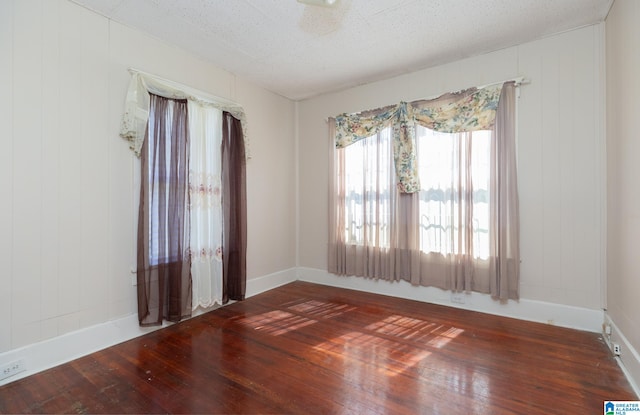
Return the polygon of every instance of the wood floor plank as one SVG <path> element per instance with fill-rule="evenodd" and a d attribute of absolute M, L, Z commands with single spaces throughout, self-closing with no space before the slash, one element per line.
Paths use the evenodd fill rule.
<path fill-rule="evenodd" d="M 295 282 L 76 360 L 41 373 L 0 387 L 0 413 L 187 413 L 356 414 L 505 414 L 600 413 L 604 400 L 638 400 L 600 335 L 430 304 L 300 282 Z"/>

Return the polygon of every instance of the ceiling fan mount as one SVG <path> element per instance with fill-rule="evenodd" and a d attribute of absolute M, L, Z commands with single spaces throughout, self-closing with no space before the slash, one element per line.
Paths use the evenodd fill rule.
<path fill-rule="evenodd" d="M 335 6 L 338 0 L 296 0 L 300 3 L 313 6 L 330 7 L 331 7 Z"/>

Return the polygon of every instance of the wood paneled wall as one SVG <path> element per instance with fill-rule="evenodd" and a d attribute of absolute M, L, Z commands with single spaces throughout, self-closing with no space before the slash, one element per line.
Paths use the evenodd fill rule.
<path fill-rule="evenodd" d="M 427 98 L 473 86 L 479 86 L 523 76 L 531 82 L 521 87 L 518 102 L 518 152 L 521 219 L 521 298 L 595 310 L 602 310 L 605 275 L 605 164 L 603 43 L 604 39 L 604 24 L 597 24 L 513 47 L 304 101 L 300 105 L 299 125 L 301 129 L 299 158 L 300 170 L 300 266 L 320 270 L 326 270 L 327 222 L 327 192 L 317 191 L 327 187 L 329 147 L 327 129 L 323 119 L 345 112 L 354 112 L 421 98 Z M 372 283 L 362 278 L 359 288 L 370 290 Z"/>
<path fill-rule="evenodd" d="M 290 221 L 295 212 L 294 159 L 294 103 L 241 79 L 192 54 L 106 18 L 66 0 L 4 0 L 0 2 L 0 212 L 0 363 L 2 353 L 94 325 L 105 323 L 137 312 L 131 270 L 136 265 L 134 248 L 136 212 L 133 176 L 138 164 L 125 142 L 118 135 L 124 100 L 130 76 L 128 67 L 140 69 L 242 104 L 248 114 L 252 157 L 247 166 L 249 209 L 249 280 L 295 267 L 295 222 Z"/>

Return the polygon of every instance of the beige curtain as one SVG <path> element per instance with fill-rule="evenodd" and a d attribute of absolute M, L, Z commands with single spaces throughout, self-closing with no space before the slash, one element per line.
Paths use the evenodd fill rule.
<path fill-rule="evenodd" d="M 331 193 L 331 206 L 335 207 L 330 220 L 337 225 L 330 227 L 330 260 L 332 272 L 343 275 L 354 275 L 385 279 L 397 279 L 410 273 L 411 253 L 417 250 L 417 230 L 411 212 L 416 210 L 417 194 L 405 194 L 398 191 L 396 186 L 391 129 L 382 130 L 366 140 L 360 140 L 345 148 L 336 148 L 332 162 L 339 167 L 337 172 L 344 172 L 347 157 L 351 160 L 358 159 L 362 164 L 362 176 L 347 178 L 339 174 L 334 177 L 333 184 L 336 191 Z"/>
<path fill-rule="evenodd" d="M 488 255 L 481 257 L 472 251 L 474 192 L 471 172 L 473 133 L 453 131 L 456 142 L 456 162 L 446 182 L 439 184 L 439 188 L 456 190 L 448 192 L 447 201 L 438 206 L 451 210 L 447 214 L 452 223 L 440 223 L 433 225 L 450 229 L 446 245 L 438 253 L 421 248 L 421 234 L 426 226 L 424 218 L 425 201 L 429 200 L 428 189 L 408 193 L 398 184 L 396 174 L 398 170 L 389 154 L 395 150 L 397 136 L 392 129 L 374 128 L 375 133 L 368 138 L 356 140 L 346 145 L 336 142 L 336 122 L 330 118 L 329 127 L 333 151 L 330 161 L 330 214 L 328 271 L 338 275 L 351 275 L 384 280 L 405 280 L 415 285 L 432 286 L 455 291 L 473 291 L 487 293 L 498 299 L 518 299 L 518 228 L 515 159 L 514 87 L 511 82 L 501 93 L 497 112 L 494 107 L 495 126 L 491 134 L 491 149 L 489 197 L 490 213 Z M 466 94 L 449 94 L 436 100 L 416 102 L 408 105 L 425 118 L 434 107 L 440 115 L 453 103 L 475 96 L 472 92 Z M 346 160 L 362 163 L 363 176 L 355 179 L 346 176 Z M 468 112 L 477 116 L 478 112 L 471 108 Z M 404 137 L 414 137 L 414 131 Z M 402 128 L 416 128 L 405 124 Z M 441 119 L 441 124 L 452 125 Z M 492 119 L 484 125 L 494 124 Z"/>
<path fill-rule="evenodd" d="M 511 82 L 505 84 L 502 91 L 497 112 L 491 151 L 491 180 L 490 224 L 492 232 L 490 242 L 491 255 L 490 276 L 490 292 L 494 298 L 502 300 L 519 298 L 520 255 L 519 244 L 520 235 L 519 224 L 519 202 L 517 184 L 517 176 L 515 130 L 515 84 Z"/>

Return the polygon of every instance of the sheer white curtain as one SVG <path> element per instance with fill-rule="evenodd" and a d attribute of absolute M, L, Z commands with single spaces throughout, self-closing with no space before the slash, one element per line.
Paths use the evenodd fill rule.
<path fill-rule="evenodd" d="M 193 294 L 193 309 L 200 307 L 207 308 L 217 303 L 221 304 L 223 292 L 222 283 L 223 270 L 222 255 L 222 211 L 221 188 L 221 152 L 222 130 L 222 110 L 193 101 L 188 102 L 190 150 L 189 187 L 191 222 L 191 246 L 192 262 L 191 266 Z"/>

